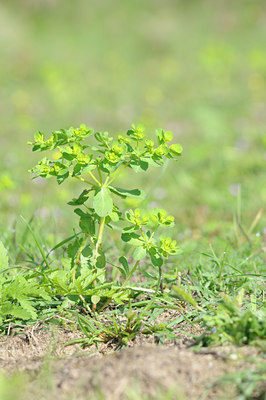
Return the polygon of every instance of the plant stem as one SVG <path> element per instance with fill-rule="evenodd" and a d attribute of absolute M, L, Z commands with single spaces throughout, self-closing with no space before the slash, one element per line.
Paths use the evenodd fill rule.
<path fill-rule="evenodd" d="M 134 265 L 129 274 L 123 283 L 118 292 L 119 292 L 123 289 L 130 279 L 133 274 L 137 268 L 139 264 L 140 261 L 138 261 L 140 260 L 136 261 L 135 265 Z"/>
<path fill-rule="evenodd" d="M 159 268 L 158 280 L 154 295 L 153 296 L 150 300 L 146 307 L 144 309 L 140 314 L 140 319 L 144 313 L 149 311 L 154 303 L 160 288 L 161 284 L 161 271 Z"/>
<path fill-rule="evenodd" d="M 100 220 L 99 228 L 98 233 L 97 242 L 96 242 L 94 254 L 92 260 L 92 264 L 96 273 L 97 270 L 96 263 L 99 253 L 98 251 L 100 246 L 102 242 L 103 234 L 105 223 L 105 217 L 102 217 Z M 93 304 L 92 309 L 94 313 L 96 310 L 97 305 L 95 304 Z M 98 285 L 97 284 L 97 280 L 95 278 L 94 282 L 94 286 Z"/>
<path fill-rule="evenodd" d="M 84 238 L 79 249 L 75 263 L 75 267 L 77 265 L 80 259 L 81 254 L 84 248 L 86 241 L 88 237 L 88 234 L 86 234 L 85 233 Z"/>
<path fill-rule="evenodd" d="M 151 235 L 150 239 L 149 239 L 150 241 L 153 237 L 155 233 L 159 227 L 159 223 L 157 226 L 158 227 L 156 227 Z"/>
<path fill-rule="evenodd" d="M 140 227 L 140 231 L 145 241 L 147 240 L 145 239 L 147 239 L 141 226 Z"/>
<path fill-rule="evenodd" d="M 22 219 L 27 226 L 28 229 L 32 235 L 35 242 L 40 252 L 45 263 L 48 269 L 50 266 L 48 261 L 46 257 L 42 247 L 33 230 L 28 222 L 27 222 L 23 216 L 21 216 Z"/>
<path fill-rule="evenodd" d="M 159 267 L 159 271 L 160 281 L 160 285 L 161 293 L 165 292 L 164 291 L 163 282 L 162 272 L 162 269 L 163 268 Z"/>
<path fill-rule="evenodd" d="M 161 172 L 157 178 L 153 183 L 153 184 L 150 189 L 147 193 L 143 200 L 140 202 L 139 206 L 144 206 L 148 203 L 151 196 L 154 190 L 161 180 L 163 176 L 165 173 L 166 169 L 168 165 L 169 160 L 167 160 L 163 166 Z"/>
<path fill-rule="evenodd" d="M 103 234 L 105 223 L 105 217 L 102 217 L 100 220 L 99 226 L 98 235 L 95 247 L 94 253 L 92 259 L 92 264 L 94 267 L 96 272 L 96 261 L 99 255 L 99 251 L 98 251 L 100 246 L 102 242 Z M 95 284 L 96 286 L 96 282 L 95 280 Z"/>
<path fill-rule="evenodd" d="M 98 180 L 92 173 L 93 172 L 88 171 L 88 173 L 91 177 L 97 184 L 100 188 L 101 186 L 101 184 Z"/>
<path fill-rule="evenodd" d="M 86 301 L 83 295 L 79 295 L 80 298 L 85 306 L 85 307 L 89 312 L 91 316 L 93 315 L 92 311 Z"/>
<path fill-rule="evenodd" d="M 97 164 L 97 170 L 99 175 L 101 186 L 103 182 L 102 177 L 102 175 L 99 167 Z"/>
<path fill-rule="evenodd" d="M 109 182 L 107 180 L 106 184 L 107 182 L 109 186 L 122 172 L 130 163 L 130 161 L 128 161 L 123 167 L 115 171 L 113 176 Z"/>
<path fill-rule="evenodd" d="M 75 279 L 76 268 L 80 260 L 81 254 L 83 250 L 87 240 L 88 236 L 88 234 L 86 234 L 85 233 L 84 238 L 80 246 L 75 262 L 73 270 L 73 282 Z"/>
<path fill-rule="evenodd" d="M 94 184 L 85 179 L 81 177 L 76 176 L 73 178 L 75 178 L 83 182 L 90 184 L 92 186 L 94 186 Z"/>
<path fill-rule="evenodd" d="M 118 289 L 117 294 L 121 292 L 124 288 L 125 286 L 128 282 L 135 271 L 139 264 L 139 261 L 137 261 L 130 272 L 128 276 L 125 280 L 120 288 Z M 103 306 L 102 306 L 98 312 L 100 312 L 102 311 L 111 303 L 112 299 L 113 298 L 109 298 Z"/>
<path fill-rule="evenodd" d="M 99 246 L 100 246 L 102 242 L 103 234 L 105 223 L 105 218 L 107 217 L 102 217 L 100 220 L 98 235 L 95 250 L 95 255 L 94 257 L 96 262 L 96 260 L 99 254 L 98 252 Z"/>

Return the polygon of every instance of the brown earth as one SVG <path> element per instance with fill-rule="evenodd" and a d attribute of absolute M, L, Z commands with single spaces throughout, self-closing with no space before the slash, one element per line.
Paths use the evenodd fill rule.
<path fill-rule="evenodd" d="M 94 346 L 82 350 L 79 345 L 64 346 L 68 341 L 82 336 L 79 331 L 61 328 L 51 329 L 41 327 L 37 329 L 29 328 L 14 336 L 1 336 L 0 341 L 0 369 L 8 374 L 18 371 L 23 371 L 27 384 L 24 400 L 39 398 L 44 399 L 56 398 L 60 400 L 83 400 L 88 399 L 111 400 L 147 398 L 177 399 L 190 399 L 197 400 L 201 398 L 210 400 L 235 398 L 233 388 L 219 388 L 213 384 L 217 379 L 225 374 L 247 367 L 253 368 L 253 364 L 245 361 L 247 357 L 258 359 L 262 357 L 257 349 L 249 346 L 238 348 L 230 346 L 213 349 L 202 349 L 197 353 L 189 348 L 191 342 L 184 333 L 180 340 L 169 341 L 163 345 L 158 346 L 151 336 L 140 335 L 133 341 L 129 343 L 129 347 L 115 352 L 115 343 L 104 344 L 100 343 L 98 349 Z M 159 392 L 162 397 L 158 397 Z"/>

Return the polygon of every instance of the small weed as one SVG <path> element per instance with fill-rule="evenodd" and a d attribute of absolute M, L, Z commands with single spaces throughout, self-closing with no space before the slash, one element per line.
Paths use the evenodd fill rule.
<path fill-rule="evenodd" d="M 93 130 L 82 125 L 77 129 L 62 130 L 53 132 L 51 138 L 46 140 L 44 134 L 39 132 L 34 136 L 34 142 L 28 143 L 33 147 L 33 151 L 57 151 L 57 160 L 53 161 L 45 157 L 30 171 L 35 174 L 35 178 L 39 176 L 45 178 L 56 177 L 58 184 L 62 184 L 68 178 L 76 179 L 82 182 L 87 188 L 82 190 L 80 195 L 67 203 L 75 208 L 74 212 L 79 218 L 79 226 L 81 231 L 67 247 L 67 258 L 63 262 L 69 266 L 51 272 L 49 279 L 57 295 L 72 296 L 79 296 L 88 311 L 102 309 L 112 301 L 120 303 L 127 299 L 126 286 L 142 260 L 149 256 L 153 266 L 159 269 L 159 279 L 161 279 L 161 269 L 164 259 L 179 252 L 176 241 L 170 237 L 156 236 L 158 228 L 168 228 L 174 226 L 174 217 L 168 215 L 164 209 L 143 210 L 138 209 L 126 211 L 124 218 L 118 206 L 113 200 L 117 197 L 124 200 L 128 197 L 143 199 L 144 195 L 140 189 L 123 189 L 113 185 L 120 175 L 127 167 L 136 172 L 147 171 L 150 166 L 157 167 L 164 165 L 166 159 L 176 159 L 181 155 L 182 147 L 177 144 L 166 144 L 174 138 L 171 131 L 156 130 L 157 145 L 151 140 L 145 138 L 144 127 L 132 125 L 125 136 L 119 135 L 117 140 L 112 139 L 107 132 L 94 134 L 95 144 L 91 141 L 85 144 L 84 140 L 93 135 Z M 124 223 L 121 237 L 122 241 L 134 247 L 133 255 L 134 265 L 130 267 L 129 261 L 124 254 L 120 255 L 119 262 L 114 265 L 121 273 L 124 280 L 122 286 L 112 285 L 106 281 L 106 267 L 107 263 L 103 240 L 105 227 L 112 229 L 117 222 Z M 41 250 L 45 265 L 49 268 L 49 261 Z"/>
<path fill-rule="evenodd" d="M 265 400 L 266 385 L 265 384 L 266 367 L 266 363 L 259 363 L 252 369 L 248 368 L 243 370 L 228 374 L 223 376 L 214 383 L 214 385 L 222 387 L 228 387 L 228 385 L 236 390 L 236 395 L 232 398 L 235 400 Z"/>
<path fill-rule="evenodd" d="M 209 313 L 207 313 L 202 317 L 203 327 L 207 328 L 207 332 L 199 339 L 205 347 L 211 344 L 218 345 L 228 343 L 232 343 L 240 346 L 250 344 L 254 344 L 259 341 L 262 341 L 266 339 L 266 318 L 265 311 L 261 310 L 254 310 L 254 306 L 251 302 L 247 304 L 243 304 L 244 290 L 241 290 L 237 297 L 231 298 L 226 295 L 222 295 L 222 301 L 215 307 L 209 307 Z"/>

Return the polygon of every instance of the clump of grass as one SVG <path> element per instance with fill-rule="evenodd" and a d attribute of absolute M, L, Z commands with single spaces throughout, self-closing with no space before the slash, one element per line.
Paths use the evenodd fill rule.
<path fill-rule="evenodd" d="M 255 310 L 253 304 L 242 304 L 244 294 L 244 290 L 241 290 L 238 296 L 233 298 L 226 295 L 222 295 L 222 301 L 215 307 L 209 307 L 209 311 L 202 318 L 203 325 L 206 329 L 206 333 L 199 339 L 204 346 L 215 345 L 219 345 L 227 343 L 231 343 L 239 346 L 246 345 L 251 345 L 257 343 L 266 339 L 266 313 L 262 310 Z"/>

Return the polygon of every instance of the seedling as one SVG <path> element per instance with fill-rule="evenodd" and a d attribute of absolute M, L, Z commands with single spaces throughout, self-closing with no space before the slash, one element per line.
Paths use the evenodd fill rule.
<path fill-rule="evenodd" d="M 36 177 L 50 178 L 55 177 L 59 185 L 68 179 L 75 179 L 81 181 L 85 186 L 78 198 L 73 198 L 68 204 L 75 207 L 74 212 L 79 218 L 79 226 L 82 232 L 68 247 L 68 256 L 71 261 L 71 267 L 73 282 L 84 274 L 84 267 L 87 275 L 89 270 L 94 276 L 94 285 L 102 284 L 107 281 L 105 276 L 106 258 L 102 246 L 105 227 L 112 229 L 112 224 L 126 220 L 126 225 L 122 231 L 121 239 L 135 248 L 133 253 L 134 265 L 130 268 L 128 259 L 122 254 L 119 258 L 119 268 L 124 278 L 124 282 L 117 292 L 121 293 L 143 258 L 149 257 L 153 266 L 159 268 L 160 275 L 163 260 L 179 252 L 176 241 L 169 237 L 157 236 L 157 230 L 161 227 L 170 227 L 174 225 L 174 217 L 167 215 L 166 211 L 162 209 L 150 211 L 138 209 L 129 210 L 123 215 L 116 201 L 117 197 L 124 200 L 128 197 L 142 199 L 145 195 L 141 189 L 126 189 L 118 187 L 114 184 L 124 170 L 130 169 L 136 172 L 147 172 L 149 167 L 162 167 L 167 159 L 177 160 L 183 151 L 180 144 L 167 144 L 173 140 L 173 132 L 161 130 L 156 131 L 157 143 L 146 137 L 142 126 L 132 126 L 125 135 L 119 135 L 117 139 L 110 137 L 108 133 L 93 132 L 91 128 L 81 125 L 78 129 L 71 128 L 53 132 L 48 141 L 42 132 L 35 133 L 34 142 L 29 142 L 35 152 L 49 151 L 57 158 L 55 161 L 47 157 L 43 158 L 30 171 Z M 99 303 L 101 297 L 94 294 L 90 299 L 94 306 Z M 93 144 L 93 135 L 96 143 Z"/>

